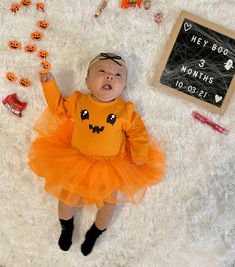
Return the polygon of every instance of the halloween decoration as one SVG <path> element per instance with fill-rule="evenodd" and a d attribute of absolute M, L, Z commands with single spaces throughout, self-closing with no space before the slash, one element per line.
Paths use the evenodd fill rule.
<path fill-rule="evenodd" d="M 6 74 L 6 78 L 11 82 L 13 83 L 16 82 L 17 78 L 13 72 L 7 72 Z"/>
<path fill-rule="evenodd" d="M 26 46 L 25 44 L 24 51 L 28 53 L 33 53 L 37 51 L 37 49 L 35 45 L 33 44 L 27 44 Z"/>
<path fill-rule="evenodd" d="M 46 69 L 44 69 L 39 71 L 39 75 L 40 77 L 48 73 L 50 71 Z"/>
<path fill-rule="evenodd" d="M 17 99 L 17 95 L 15 92 L 14 94 L 8 95 L 2 102 L 7 109 L 15 115 L 19 117 L 23 116 L 22 115 L 22 111 L 26 108 L 27 104 L 26 102 L 21 102 L 21 101 Z"/>
<path fill-rule="evenodd" d="M 38 58 L 42 60 L 46 60 L 47 59 L 49 55 L 47 51 L 42 49 L 38 51 L 37 56 Z"/>
<path fill-rule="evenodd" d="M 15 13 L 19 11 L 21 6 L 19 6 L 21 5 L 17 3 L 13 3 L 10 8 L 10 11 L 13 13 Z"/>
<path fill-rule="evenodd" d="M 45 20 L 39 20 L 37 25 L 38 25 L 39 28 L 43 30 L 47 30 L 49 26 L 49 22 Z"/>
<path fill-rule="evenodd" d="M 45 12 L 45 7 L 44 3 L 40 2 L 39 2 L 35 4 L 37 5 L 36 6 L 37 10 L 44 12 Z"/>
<path fill-rule="evenodd" d="M 39 65 L 45 69 L 50 70 L 51 69 L 51 65 L 48 61 L 44 60 L 40 62 L 42 63 Z"/>
<path fill-rule="evenodd" d="M 141 6 L 142 0 L 122 0 L 121 4 L 121 8 L 127 8 L 132 7 L 136 8 L 136 7 L 140 8 Z"/>
<path fill-rule="evenodd" d="M 10 42 L 9 40 L 8 47 L 14 50 L 19 49 L 21 49 L 21 42 L 20 42 L 16 40 L 11 40 Z"/>
<path fill-rule="evenodd" d="M 22 6 L 26 7 L 30 6 L 32 2 L 30 1 L 32 0 L 22 0 L 21 3 Z"/>
<path fill-rule="evenodd" d="M 146 10 L 150 9 L 151 5 L 151 0 L 145 0 L 143 4 L 145 9 Z"/>
<path fill-rule="evenodd" d="M 157 24 L 161 23 L 163 16 L 161 11 L 157 12 L 158 13 L 154 16 L 154 20 Z"/>
<path fill-rule="evenodd" d="M 192 115 L 194 118 L 195 119 L 209 126 L 214 130 L 222 134 L 227 135 L 229 132 L 229 130 L 225 128 L 224 128 L 207 118 L 198 113 L 199 112 L 194 111 L 193 110 Z"/>
<path fill-rule="evenodd" d="M 31 34 L 31 39 L 34 40 L 41 41 L 43 37 L 43 34 L 40 32 L 36 31 L 32 33 Z"/>
<path fill-rule="evenodd" d="M 94 16 L 97 18 L 102 12 L 104 10 L 108 3 L 108 0 L 103 0 L 100 4 L 97 10 L 96 11 Z"/>
<path fill-rule="evenodd" d="M 19 84 L 19 85 L 25 87 L 29 87 L 31 84 L 30 80 L 28 78 L 22 77 L 21 79 L 20 77 Z"/>

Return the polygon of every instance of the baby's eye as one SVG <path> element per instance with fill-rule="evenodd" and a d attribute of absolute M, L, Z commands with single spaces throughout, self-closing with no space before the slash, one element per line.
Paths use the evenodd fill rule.
<path fill-rule="evenodd" d="M 120 73 L 116 73 L 116 76 L 121 77 L 122 75 Z"/>
<path fill-rule="evenodd" d="M 102 69 L 101 69 L 97 72 L 103 72 L 101 73 L 106 72 Z"/>

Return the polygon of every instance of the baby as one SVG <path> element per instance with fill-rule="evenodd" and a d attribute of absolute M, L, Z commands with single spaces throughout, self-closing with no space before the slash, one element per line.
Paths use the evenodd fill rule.
<path fill-rule="evenodd" d="M 91 252 L 96 240 L 107 228 L 112 218 L 117 203 L 122 202 L 136 203 L 142 200 L 148 186 L 159 183 L 163 176 L 164 156 L 159 146 L 150 139 L 142 120 L 131 102 L 126 102 L 121 96 L 127 86 L 127 66 L 125 62 L 120 56 L 110 53 L 101 53 L 89 63 L 86 80 L 89 95 L 76 91 L 69 97 L 65 98 L 61 95 L 53 75 L 49 73 L 41 76 L 41 81 L 48 108 L 36 123 L 35 128 L 39 135 L 32 144 L 29 155 L 30 165 L 36 174 L 45 178 L 45 190 L 55 196 L 58 200 L 58 214 L 62 229 L 58 244 L 62 250 L 68 251 L 72 243 L 73 226 L 75 207 L 95 205 L 98 209 L 95 221 L 85 235 L 85 239 L 81 246 L 82 253 L 86 256 Z"/>

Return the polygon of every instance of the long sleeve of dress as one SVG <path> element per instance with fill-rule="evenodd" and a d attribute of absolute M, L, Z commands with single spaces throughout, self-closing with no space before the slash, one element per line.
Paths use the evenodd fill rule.
<path fill-rule="evenodd" d="M 70 97 L 66 98 L 63 97 L 61 93 L 55 80 L 54 79 L 47 82 L 41 82 L 44 93 L 46 101 L 50 110 L 55 113 L 59 114 L 63 114 L 67 116 L 72 117 L 74 113 L 74 108 L 80 94 L 78 91 L 73 92 L 73 93 Z"/>
<path fill-rule="evenodd" d="M 127 123 L 125 131 L 127 138 L 128 143 L 130 150 L 133 163 L 134 162 L 147 162 L 149 158 L 149 141 L 147 132 L 144 124 L 141 118 L 138 113 L 134 110 L 134 105 L 131 103 L 127 103 Z"/>

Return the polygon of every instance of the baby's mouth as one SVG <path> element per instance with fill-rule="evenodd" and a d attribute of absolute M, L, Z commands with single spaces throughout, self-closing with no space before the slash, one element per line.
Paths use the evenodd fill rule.
<path fill-rule="evenodd" d="M 112 88 L 113 87 L 109 84 L 106 84 L 102 86 L 102 89 L 105 90 L 111 90 Z"/>

